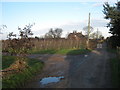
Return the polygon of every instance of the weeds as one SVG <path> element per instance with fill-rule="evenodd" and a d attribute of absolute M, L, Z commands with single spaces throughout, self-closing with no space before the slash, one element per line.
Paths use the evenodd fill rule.
<path fill-rule="evenodd" d="M 112 82 L 114 87 L 120 88 L 120 58 L 119 60 L 116 56 L 116 58 L 110 59 L 111 64 L 112 78 Z"/>
<path fill-rule="evenodd" d="M 15 60 L 16 57 L 14 56 L 2 56 L 2 69 L 8 68 Z"/>
<path fill-rule="evenodd" d="M 3 79 L 2 84 L 3 88 L 18 88 L 25 85 L 25 83 L 33 77 L 37 72 L 37 71 L 41 71 L 42 67 L 43 67 L 43 63 L 38 60 L 34 59 L 27 59 L 27 62 L 29 66 L 30 67 L 26 68 L 21 72 L 9 75 L 7 78 Z M 6 67 L 10 66 L 8 64 L 7 63 Z M 15 58 L 13 57 L 11 56 L 11 58 Z M 8 58 L 8 56 L 5 57 Z"/>

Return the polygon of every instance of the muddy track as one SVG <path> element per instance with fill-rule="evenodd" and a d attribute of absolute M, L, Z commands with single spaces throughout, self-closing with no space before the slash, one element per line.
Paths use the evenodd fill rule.
<path fill-rule="evenodd" d="M 107 46 L 103 45 L 103 48 L 98 49 L 94 50 L 91 52 L 85 55 L 61 55 L 53 54 L 55 55 L 50 54 L 38 55 L 40 54 L 32 55 L 28 56 L 31 58 L 37 58 L 45 63 L 45 68 L 44 66 L 43 71 L 42 73 L 37 75 L 33 80 L 25 85 L 25 88 L 112 88 L 111 79 L 111 74 L 109 58 L 111 58 L 115 56 L 111 54 L 106 51 L 106 47 Z M 58 82 L 56 83 L 51 83 L 44 85 L 43 86 L 40 82 L 40 80 L 45 77 L 49 77 L 52 76 L 63 76 L 65 77 Z"/>

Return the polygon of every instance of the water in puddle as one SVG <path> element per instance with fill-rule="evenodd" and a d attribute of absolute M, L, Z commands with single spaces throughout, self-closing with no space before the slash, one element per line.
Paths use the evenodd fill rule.
<path fill-rule="evenodd" d="M 84 57 L 88 57 L 88 55 L 84 55 Z"/>
<path fill-rule="evenodd" d="M 48 84 L 50 83 L 52 83 L 55 82 L 53 83 L 59 82 L 62 78 L 63 80 L 64 76 L 59 76 L 61 77 L 48 77 L 44 78 L 39 82 L 43 85 Z"/>

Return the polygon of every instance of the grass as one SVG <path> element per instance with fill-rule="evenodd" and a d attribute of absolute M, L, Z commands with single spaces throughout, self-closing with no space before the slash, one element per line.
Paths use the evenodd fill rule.
<path fill-rule="evenodd" d="M 115 49 L 107 48 L 107 51 L 113 53 L 117 53 L 117 50 Z"/>
<path fill-rule="evenodd" d="M 53 49 L 49 49 L 47 50 L 33 50 L 29 51 L 29 53 L 34 54 L 53 54 L 57 52 L 58 51 Z"/>
<path fill-rule="evenodd" d="M 74 50 L 70 50 L 70 51 L 66 53 L 69 55 L 74 55 L 87 53 L 91 51 L 92 50 L 84 49 L 72 49 Z"/>
<path fill-rule="evenodd" d="M 28 83 L 26 82 L 33 78 L 35 74 L 39 71 L 39 73 L 42 69 L 44 65 L 43 63 L 36 59 L 27 59 L 27 60 L 29 67 L 30 68 L 27 68 L 22 72 L 10 75 L 8 78 L 3 79 L 2 83 L 2 87 L 5 88 L 17 88 L 21 87 L 25 85 L 25 83 Z M 5 65 L 5 64 L 4 62 L 5 67 L 3 68 L 8 67 L 9 67 L 10 63 L 14 62 L 15 59 L 16 58 L 12 56 L 4 56 L 5 61 L 7 61 L 13 59 L 14 59 L 14 60 L 13 60 Z M 10 59 L 7 58 L 11 57 L 10 58 Z"/>
<path fill-rule="evenodd" d="M 49 50 L 34 50 L 29 52 L 29 53 L 34 54 L 73 54 L 71 55 L 82 54 L 90 51 L 92 50 L 82 49 L 61 49 L 57 50 L 51 49 L 47 49 Z"/>
<path fill-rule="evenodd" d="M 2 56 L 2 69 L 8 68 L 15 60 L 15 56 Z"/>
<path fill-rule="evenodd" d="M 111 64 L 112 76 L 112 82 L 114 87 L 119 88 L 120 88 L 120 59 L 116 58 L 112 58 L 114 59 L 110 59 Z"/>

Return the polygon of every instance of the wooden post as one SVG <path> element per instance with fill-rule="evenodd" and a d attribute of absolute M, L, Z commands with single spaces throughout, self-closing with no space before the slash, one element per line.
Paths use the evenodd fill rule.
<path fill-rule="evenodd" d="M 87 47 L 88 49 L 89 47 L 89 41 L 90 29 L 90 13 L 89 13 L 88 26 L 88 34 L 87 32 L 88 36 L 87 34 L 88 38 L 87 36 L 87 43 L 86 41 Z"/>

